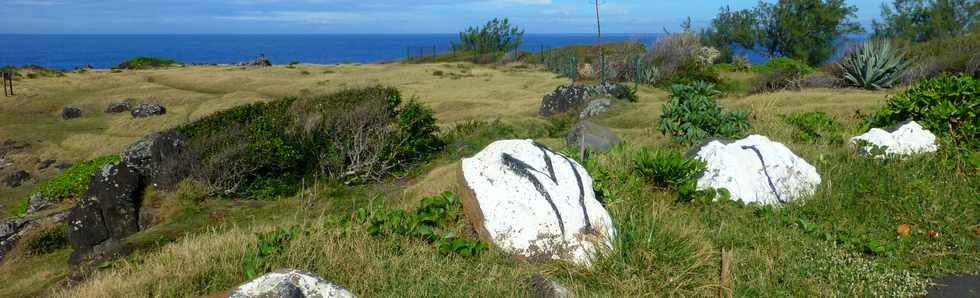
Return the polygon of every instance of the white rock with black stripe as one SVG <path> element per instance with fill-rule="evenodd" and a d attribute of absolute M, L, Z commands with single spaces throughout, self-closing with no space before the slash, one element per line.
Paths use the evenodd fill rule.
<path fill-rule="evenodd" d="M 461 177 L 463 205 L 468 219 L 476 228 L 482 239 L 524 258 L 535 260 L 557 259 L 583 265 L 591 265 L 591 257 L 599 250 L 611 249 L 611 238 L 615 232 L 611 217 L 595 196 L 590 175 L 579 163 L 530 140 L 503 140 L 492 143 L 473 157 L 464 159 L 461 166 Z"/>
<path fill-rule="evenodd" d="M 798 156 L 784 145 L 760 135 L 752 135 L 743 139 L 731 142 L 711 141 L 694 151 L 697 158 L 707 163 L 707 168 L 696 183 L 699 190 L 724 188 L 729 191 L 733 199 L 740 200 L 746 203 L 775 204 L 782 203 L 812 194 L 821 182 L 821 178 L 814 167 Z"/>

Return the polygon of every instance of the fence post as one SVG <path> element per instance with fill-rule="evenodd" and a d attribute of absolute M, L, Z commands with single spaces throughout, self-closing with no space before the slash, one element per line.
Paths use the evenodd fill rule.
<path fill-rule="evenodd" d="M 641 73 L 640 75 L 641 70 L 641 66 L 640 61 L 641 63 L 641 57 L 637 56 L 634 61 L 634 65 L 635 65 L 634 69 L 635 75 L 635 88 L 637 91 L 641 82 Z"/>

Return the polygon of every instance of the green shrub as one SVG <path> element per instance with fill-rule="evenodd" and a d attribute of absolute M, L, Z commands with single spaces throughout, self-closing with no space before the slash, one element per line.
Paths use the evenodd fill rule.
<path fill-rule="evenodd" d="M 743 56 L 739 55 L 741 56 L 735 56 L 732 61 L 731 66 L 732 64 L 732 70 L 738 72 L 746 72 L 751 70 L 751 63 L 749 63 L 749 61 L 747 57 Z"/>
<path fill-rule="evenodd" d="M 804 143 L 812 143 L 839 144 L 843 142 L 842 125 L 839 121 L 832 116 L 822 112 L 798 112 L 787 115 L 782 115 L 783 120 L 797 129 L 798 133 L 796 137 L 797 140 Z"/>
<path fill-rule="evenodd" d="M 67 233 L 67 227 L 63 225 L 57 225 L 42 231 L 40 236 L 32 240 L 28 245 L 29 252 L 33 255 L 40 255 L 47 254 L 68 246 Z"/>
<path fill-rule="evenodd" d="M 171 66 L 175 64 L 180 64 L 176 60 L 151 57 L 139 56 L 141 57 L 136 57 L 123 61 L 123 62 L 112 67 L 114 69 L 148 69 L 153 68 L 166 67 Z"/>
<path fill-rule="evenodd" d="M 890 41 L 876 38 L 867 40 L 859 47 L 846 55 L 841 64 L 844 74 L 843 79 L 850 85 L 872 90 L 892 87 L 901 77 L 910 64 L 905 59 L 905 54 L 899 51 Z"/>
<path fill-rule="evenodd" d="M 674 141 L 688 144 L 699 143 L 710 137 L 716 137 L 735 138 L 743 136 L 751 127 L 748 121 L 748 112 L 737 111 L 733 112 L 722 112 L 720 105 L 709 96 L 718 92 L 711 84 L 698 86 L 699 85 L 675 85 L 671 87 L 672 94 L 669 99 L 664 105 L 659 126 L 659 130 L 665 135 L 671 135 Z"/>
<path fill-rule="evenodd" d="M 914 120 L 933 133 L 965 148 L 980 148 L 980 123 L 978 123 L 978 111 L 980 111 L 980 79 L 967 75 L 946 76 L 917 83 L 904 91 L 895 95 L 888 100 L 885 107 L 874 114 L 868 124 L 874 127 L 887 127 L 909 119 Z"/>
<path fill-rule="evenodd" d="M 94 173 L 95 173 L 104 166 L 111 163 L 118 162 L 120 159 L 118 155 L 108 155 L 91 160 L 78 163 L 39 185 L 37 189 L 44 197 L 56 201 L 60 201 L 70 198 L 78 198 L 84 195 L 87 189 L 90 180 Z"/>
<path fill-rule="evenodd" d="M 403 105 L 398 89 L 378 87 L 345 90 L 327 95 L 301 98 L 291 97 L 269 102 L 241 106 L 217 113 L 179 128 L 189 139 L 188 148 L 181 158 L 174 159 L 169 167 L 187 167 L 171 172 L 184 173 L 208 186 L 211 193 L 230 194 L 256 198 L 288 195 L 296 191 L 300 177 L 316 172 L 322 176 L 348 183 L 357 183 L 381 179 L 430 158 L 444 147 L 431 110 L 413 100 Z"/>
<path fill-rule="evenodd" d="M 707 168 L 705 163 L 696 159 L 687 157 L 683 153 L 672 150 L 650 150 L 643 148 L 636 153 L 633 162 L 634 172 L 659 187 L 675 189 L 685 184 L 693 181 Z"/>
<path fill-rule="evenodd" d="M 980 77 L 980 61 L 977 57 L 976 53 L 980 52 L 980 32 L 975 32 L 966 35 L 940 39 L 935 39 L 925 42 L 911 44 L 909 56 L 913 62 L 911 67 L 905 72 L 901 82 L 907 84 L 911 84 L 919 80 L 932 78 L 947 74 L 966 74 Z"/>
<path fill-rule="evenodd" d="M 811 67 L 801 61 L 785 57 L 779 57 L 768 61 L 760 70 L 761 76 L 754 82 L 752 90 L 753 93 L 772 91 L 783 89 L 790 87 L 799 87 L 799 83 L 802 78 L 813 71 Z"/>
<path fill-rule="evenodd" d="M 487 244 L 479 240 L 471 240 L 461 237 L 450 228 L 459 224 L 463 217 L 461 200 L 457 194 L 446 192 L 438 196 L 424 198 L 414 213 L 399 209 L 391 209 L 381 208 L 371 211 L 361 208 L 355 214 L 355 221 L 366 224 L 368 233 L 375 236 L 388 235 L 415 236 L 434 244 L 442 255 L 454 253 L 464 256 L 475 256 L 488 249 Z"/>

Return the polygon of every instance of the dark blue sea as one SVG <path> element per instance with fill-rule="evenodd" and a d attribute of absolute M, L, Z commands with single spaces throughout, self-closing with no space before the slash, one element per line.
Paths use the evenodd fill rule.
<path fill-rule="evenodd" d="M 421 50 L 425 54 L 449 51 L 451 42 L 458 41 L 458 34 L 352 35 L 36 35 L 0 34 L 0 65 L 10 65 L 21 66 L 30 64 L 59 69 L 92 66 L 98 68 L 107 68 L 126 59 L 137 56 L 150 56 L 170 58 L 186 63 L 235 63 L 253 59 L 260 54 L 265 54 L 274 64 L 285 64 L 293 61 L 322 64 L 347 63 L 370 63 L 403 59 L 410 53 L 417 56 Z M 595 36 L 588 34 L 526 34 L 522 49 L 537 51 L 544 47 L 556 47 L 574 44 L 595 43 Z M 648 44 L 652 43 L 660 34 L 608 34 L 603 36 L 604 41 L 636 40 Z"/>

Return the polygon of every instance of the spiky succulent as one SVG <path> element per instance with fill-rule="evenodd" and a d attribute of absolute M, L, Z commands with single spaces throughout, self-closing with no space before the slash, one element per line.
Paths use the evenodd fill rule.
<path fill-rule="evenodd" d="M 841 64 L 845 81 L 849 84 L 867 89 L 875 90 L 885 88 L 891 88 L 911 64 L 905 60 L 905 55 L 888 40 L 877 38 L 867 40 L 859 47 L 845 56 Z"/>

